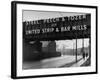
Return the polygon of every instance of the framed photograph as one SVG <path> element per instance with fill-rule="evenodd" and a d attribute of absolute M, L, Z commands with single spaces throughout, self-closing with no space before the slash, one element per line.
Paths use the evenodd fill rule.
<path fill-rule="evenodd" d="M 11 4 L 11 21 L 12 25 L 11 30 L 12 28 L 11 37 L 12 35 L 11 44 L 12 48 L 11 57 L 11 77 L 15 79 L 20 78 L 31 78 L 40 77 L 61 76 L 73 75 L 88 74 L 96 74 L 97 72 L 97 6 L 80 5 L 76 5 L 47 3 L 31 2 L 27 2 L 13 1 Z"/>

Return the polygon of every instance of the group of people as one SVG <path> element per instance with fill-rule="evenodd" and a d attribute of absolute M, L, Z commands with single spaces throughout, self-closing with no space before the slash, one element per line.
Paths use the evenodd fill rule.
<path fill-rule="evenodd" d="M 84 52 L 83 53 L 82 55 L 83 57 L 84 60 L 87 56 L 88 58 L 88 53 Z"/>

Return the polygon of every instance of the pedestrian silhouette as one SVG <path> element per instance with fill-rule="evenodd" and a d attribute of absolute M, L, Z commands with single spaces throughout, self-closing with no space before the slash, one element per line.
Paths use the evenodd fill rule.
<path fill-rule="evenodd" d="M 83 59 L 85 59 L 85 52 L 83 52 Z"/>

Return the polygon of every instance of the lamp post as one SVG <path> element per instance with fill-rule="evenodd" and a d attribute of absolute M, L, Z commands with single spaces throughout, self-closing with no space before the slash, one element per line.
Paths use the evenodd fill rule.
<path fill-rule="evenodd" d="M 76 63 L 77 61 L 77 37 L 76 39 Z"/>

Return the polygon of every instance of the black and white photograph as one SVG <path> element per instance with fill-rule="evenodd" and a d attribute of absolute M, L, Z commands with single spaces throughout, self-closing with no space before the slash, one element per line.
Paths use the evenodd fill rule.
<path fill-rule="evenodd" d="M 27 70 L 28 69 L 35 69 L 50 68 L 54 68 L 71 67 L 75 67 L 90 66 L 91 64 L 91 52 L 90 50 L 91 40 L 90 36 L 91 22 L 90 23 L 91 14 L 86 13 L 82 13 L 62 12 L 57 12 L 47 11 L 49 12 L 43 11 L 37 11 L 23 10 L 23 69 Z"/>
<path fill-rule="evenodd" d="M 12 59 L 12 63 L 11 68 L 12 66 L 11 74 L 13 79 L 20 78 L 31 78 L 38 77 L 59 76 L 76 75 L 85 74 L 96 74 L 97 72 L 97 21 L 97 8 L 96 6 L 80 5 L 72 5 L 45 3 L 24 2 L 20 2 L 14 1 L 12 3 Z"/>

